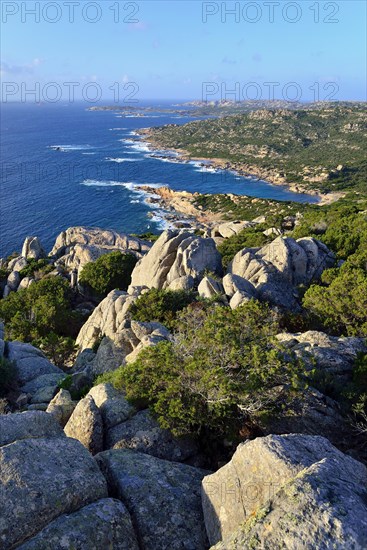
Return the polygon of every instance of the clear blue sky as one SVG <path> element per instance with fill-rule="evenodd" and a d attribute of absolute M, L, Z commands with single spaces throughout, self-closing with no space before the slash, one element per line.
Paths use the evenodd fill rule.
<path fill-rule="evenodd" d="M 302 0 L 298 2 L 279 1 L 275 2 L 237 2 L 165 1 L 152 0 L 137 2 L 102 0 L 98 2 L 76 1 L 7 2 L 2 0 L 1 76 L 3 82 L 30 88 L 38 82 L 42 92 L 49 81 L 58 83 L 66 97 L 69 91 L 64 82 L 79 82 L 78 92 L 87 83 L 96 82 L 105 100 L 113 96 L 108 87 L 119 81 L 120 96 L 124 99 L 133 88 L 123 91 L 123 84 L 134 81 L 139 87 L 136 99 L 201 99 L 203 82 L 212 82 L 217 100 L 237 84 L 236 97 L 245 96 L 251 98 L 260 93 L 263 99 L 268 99 L 269 89 L 266 82 L 280 82 L 275 88 L 275 97 L 282 97 L 282 87 L 296 81 L 298 89 L 286 88 L 288 96 L 301 92 L 303 100 L 311 100 L 317 83 L 320 99 L 326 99 L 327 94 L 334 92 L 334 99 L 366 100 L 366 3 L 361 0 L 329 2 Z M 38 4 L 40 11 L 40 21 L 25 11 L 24 5 L 30 9 Z M 236 16 L 221 10 L 222 3 L 229 10 L 237 4 L 240 9 Z M 74 22 L 69 20 L 74 3 Z M 13 99 L 19 100 L 20 92 L 14 92 Z M 95 93 L 92 86 L 87 92 L 91 96 Z M 100 20 L 93 23 L 85 20 L 96 18 Z M 274 21 L 270 22 L 272 9 L 274 9 Z M 324 90 L 325 82 L 334 84 Z M 250 82 L 256 83 L 253 88 L 246 86 Z M 316 5 L 320 9 L 317 23 Z M 46 94 L 52 95 L 48 88 Z"/>

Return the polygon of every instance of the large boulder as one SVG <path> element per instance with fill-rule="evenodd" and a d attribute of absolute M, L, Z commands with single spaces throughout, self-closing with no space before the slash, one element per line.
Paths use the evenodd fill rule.
<path fill-rule="evenodd" d="M 363 464 L 340 452 L 324 437 L 299 435 L 277 436 L 272 435 L 241 444 L 230 462 L 215 473 L 204 478 L 202 491 L 205 522 L 210 543 L 218 549 L 273 548 L 299 549 L 318 548 L 365 548 L 367 543 L 367 469 Z"/>
<path fill-rule="evenodd" d="M 246 248 L 238 252 L 229 266 L 229 273 L 250 282 L 256 289 L 257 295 L 260 299 L 268 301 L 275 305 L 289 309 L 298 309 L 298 294 L 296 290 L 297 285 L 310 283 L 322 274 L 323 270 L 333 266 L 335 262 L 335 255 L 321 242 L 312 238 L 307 238 L 296 240 L 279 236 L 272 242 L 259 249 L 251 248 Z"/>
<path fill-rule="evenodd" d="M 11 291 L 16 291 L 20 283 L 20 275 L 18 271 L 12 271 L 9 275 L 7 279 L 7 286 L 10 290 Z"/>
<path fill-rule="evenodd" d="M 59 424 L 63 427 L 65 426 L 74 410 L 78 402 L 72 400 L 70 393 L 67 390 L 61 389 L 50 402 L 47 407 L 46 412 L 53 416 Z"/>
<path fill-rule="evenodd" d="M 69 514 L 95 501 L 108 496 L 106 482 L 94 460 L 85 448 L 78 441 L 64 437 L 53 438 L 26 439 L 12 443 L 0 448 L 0 490 L 2 506 L 0 522 L 0 547 L 10 548 L 21 543 L 41 530 L 61 514 Z"/>
<path fill-rule="evenodd" d="M 62 370 L 52 364 L 40 350 L 29 344 L 16 341 L 7 343 L 7 358 L 15 364 L 17 373 L 17 378 L 20 385 L 23 385 L 40 376 L 48 374 L 56 374 L 61 376 L 63 374 Z"/>
<path fill-rule="evenodd" d="M 143 410 L 134 415 L 133 417 L 109 429 L 106 436 L 106 447 L 117 449 L 125 448 L 148 454 L 166 460 L 182 462 L 198 454 L 198 447 L 190 437 L 181 438 L 174 438 L 170 432 L 159 427 L 157 421 L 153 419 L 148 410 Z"/>
<path fill-rule="evenodd" d="M 210 299 L 224 294 L 223 285 L 218 281 L 211 277 L 207 276 L 203 278 L 198 287 L 198 291 L 200 296 L 204 298 Z"/>
<path fill-rule="evenodd" d="M 0 415 L 0 447 L 14 442 L 18 440 L 33 438 L 58 437 L 62 437 L 63 433 L 62 428 L 52 416 L 44 412 L 38 411 L 28 411 L 30 412 L 16 413 L 9 415 Z"/>
<path fill-rule="evenodd" d="M 113 549 L 120 550 L 139 550 L 139 548 L 128 511 L 121 501 L 110 498 L 105 498 L 86 506 L 73 513 L 62 515 L 53 521 L 35 536 L 20 546 L 18 550 L 64 550 L 68 549 L 91 550 Z"/>
<path fill-rule="evenodd" d="M 221 257 L 215 246 L 215 242 L 211 239 L 205 239 L 184 231 L 166 230 L 155 243 L 147 255 L 140 260 L 133 270 L 131 283 L 132 287 L 144 286 L 150 288 L 166 289 L 171 288 L 181 288 L 182 284 L 187 285 L 188 280 L 192 280 L 191 287 L 200 280 L 206 270 L 217 273 L 221 272 Z"/>
<path fill-rule="evenodd" d="M 121 332 L 127 325 L 128 312 L 131 305 L 136 298 L 122 291 L 116 290 L 112 290 L 108 295 L 95 309 L 81 329 L 77 338 L 76 343 L 81 351 L 92 347 L 103 335 L 113 340 L 117 332 Z"/>
<path fill-rule="evenodd" d="M 297 355 L 311 369 L 316 365 L 319 371 L 332 376 L 350 376 L 353 370 L 357 358 L 360 353 L 367 353 L 367 347 L 366 340 L 362 338 L 350 337 L 333 337 L 318 331 L 308 331 L 304 333 L 282 333 L 277 335 L 277 339 L 287 348 Z"/>
<path fill-rule="evenodd" d="M 164 549 L 177 550 L 187 548 L 200 550 L 208 547 L 203 520 L 200 493 L 200 483 L 206 472 L 190 466 L 159 459 L 148 455 L 121 449 L 106 451 L 95 457 L 106 477 L 110 491 L 124 502 L 130 513 L 135 527 L 138 533 L 141 548 L 152 550 L 160 550 Z"/>
<path fill-rule="evenodd" d="M 28 236 L 25 240 L 22 249 L 21 257 L 22 256 L 27 259 L 33 259 L 38 260 L 47 256 L 44 250 L 38 237 Z"/>
<path fill-rule="evenodd" d="M 103 426 L 101 414 L 92 397 L 90 395 L 79 401 L 65 427 L 64 431 L 67 436 L 78 440 L 88 449 L 90 453 L 94 455 L 103 450 Z"/>
<path fill-rule="evenodd" d="M 238 234 L 243 230 L 247 228 L 252 227 L 255 223 L 248 221 L 231 221 L 222 223 L 217 226 L 213 227 L 211 231 L 211 237 L 219 237 L 228 238 Z"/>
<path fill-rule="evenodd" d="M 140 257 L 148 251 L 152 243 L 128 235 L 119 233 L 115 231 L 97 228 L 77 227 L 72 227 L 58 235 L 54 247 L 49 254 L 57 258 L 57 264 L 61 265 L 70 270 L 79 270 L 88 263 L 94 261 L 104 254 L 119 250 L 119 251 L 133 254 Z"/>
<path fill-rule="evenodd" d="M 93 387 L 87 395 L 93 398 L 96 405 L 99 409 L 101 413 L 105 430 L 107 430 L 127 420 L 135 414 L 136 410 L 126 399 L 123 394 L 118 391 L 110 384 L 103 383 Z"/>

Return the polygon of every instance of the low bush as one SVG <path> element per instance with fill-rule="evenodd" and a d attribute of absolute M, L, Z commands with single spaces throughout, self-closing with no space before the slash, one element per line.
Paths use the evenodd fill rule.
<path fill-rule="evenodd" d="M 103 298 L 112 290 L 117 289 L 126 291 L 131 281 L 131 274 L 137 262 L 137 258 L 131 254 L 123 254 L 119 250 L 111 253 L 103 255 L 94 262 L 91 262 L 85 265 L 81 273 L 79 280 L 81 284 L 87 287 L 87 289 L 98 297 Z"/>
<path fill-rule="evenodd" d="M 190 306 L 179 315 L 174 342 L 164 342 L 142 351 L 136 361 L 98 379 L 97 383 L 104 381 L 112 382 L 116 388 L 125 391 L 128 399 L 139 406 L 149 406 L 158 419 L 162 427 L 169 428 L 176 436 L 190 433 L 205 434 L 211 438 L 238 434 L 243 422 L 251 416 L 269 411 L 277 402 L 275 387 L 284 384 L 296 388 L 301 381 L 300 365 L 296 361 L 285 356 L 279 344 L 273 337 L 279 330 L 277 319 L 268 307 L 254 300 L 233 311 L 225 307 L 212 307 L 208 309 Z"/>
<path fill-rule="evenodd" d="M 148 322 L 153 321 L 162 323 L 169 329 L 174 329 L 178 312 L 182 310 L 190 304 L 198 300 L 197 294 L 193 292 L 181 291 L 158 290 L 153 288 L 141 296 L 130 308 L 130 315 L 135 321 Z"/>
<path fill-rule="evenodd" d="M 82 317 L 72 311 L 72 292 L 68 283 L 65 279 L 58 277 L 49 277 L 36 282 L 26 289 L 10 293 L 6 299 L 0 300 L 0 317 L 5 323 L 7 340 L 20 340 L 26 342 L 31 342 L 47 336 L 51 331 L 60 336 L 76 337 L 83 321 Z"/>

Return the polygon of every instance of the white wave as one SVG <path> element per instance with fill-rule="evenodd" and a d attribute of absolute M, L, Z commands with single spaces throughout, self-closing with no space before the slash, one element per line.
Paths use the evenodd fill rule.
<path fill-rule="evenodd" d="M 105 160 L 112 162 L 120 163 L 127 162 L 137 162 L 142 160 L 143 159 L 131 158 L 113 158 L 107 157 Z"/>
<path fill-rule="evenodd" d="M 131 204 L 136 203 L 140 203 L 140 200 L 138 199 L 133 199 L 129 201 L 131 202 L 129 203 L 133 203 Z"/>
<path fill-rule="evenodd" d="M 93 149 L 93 147 L 89 145 L 51 145 L 47 147 L 54 150 L 59 150 L 64 152 L 73 151 L 92 149 Z"/>
<path fill-rule="evenodd" d="M 109 131 L 121 131 L 128 130 L 128 128 L 110 128 Z"/>
<path fill-rule="evenodd" d="M 150 150 L 146 143 L 138 143 L 134 142 L 136 143 L 130 147 L 138 151 L 145 152 L 149 152 Z"/>
<path fill-rule="evenodd" d="M 89 186 L 102 187 L 119 187 L 117 186 L 128 188 L 130 188 L 127 186 L 134 185 L 130 182 L 119 182 L 107 180 L 99 180 L 87 179 L 82 182 L 81 181 L 81 185 Z"/>

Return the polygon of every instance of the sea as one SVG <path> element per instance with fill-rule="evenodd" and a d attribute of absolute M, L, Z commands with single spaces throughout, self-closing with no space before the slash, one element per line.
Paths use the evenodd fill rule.
<path fill-rule="evenodd" d="M 11 103 L 1 104 L 0 257 L 19 251 L 26 236 L 39 236 L 46 250 L 51 249 L 57 235 L 71 226 L 85 226 L 107 228 L 127 233 L 140 234 L 146 232 L 158 233 L 168 225 L 163 213 L 157 205 L 148 203 L 146 194 L 135 188 L 141 184 L 153 187 L 168 186 L 174 190 L 205 193 L 231 193 L 284 201 L 313 202 L 317 200 L 314 196 L 293 193 L 286 188 L 248 177 L 241 177 L 230 171 L 216 171 L 197 162 L 178 163 L 175 153 L 150 150 L 143 141 L 137 141 L 137 129 L 168 124 L 183 124 L 199 119 L 189 113 L 182 115 L 176 112 L 165 113 L 164 109 L 177 109 L 172 102 L 147 103 L 138 107 L 153 107 L 141 116 L 134 112 L 127 115 L 115 110 L 89 111 L 90 104 L 81 103 L 51 104 L 21 104 Z"/>

